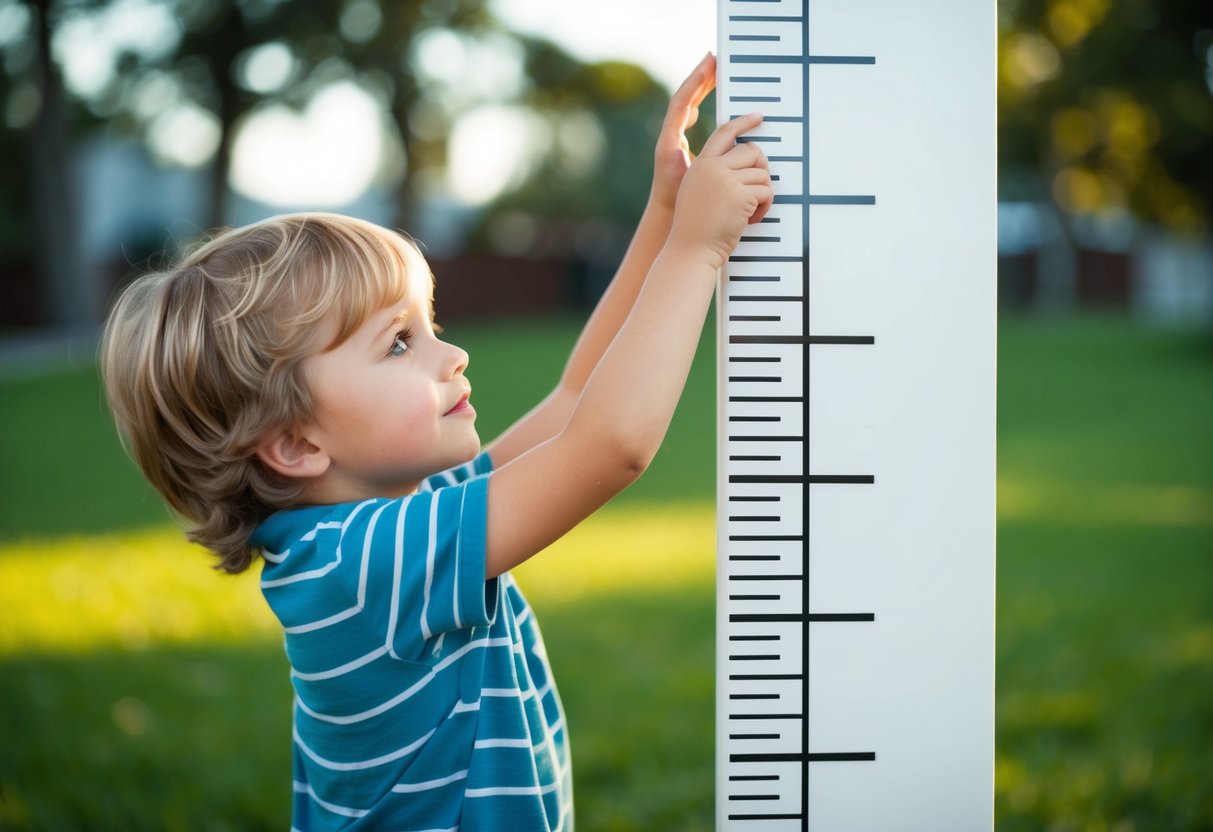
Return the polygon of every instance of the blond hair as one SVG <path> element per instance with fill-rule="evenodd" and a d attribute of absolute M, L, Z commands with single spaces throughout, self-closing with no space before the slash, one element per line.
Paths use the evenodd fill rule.
<path fill-rule="evenodd" d="M 409 279 L 432 279 L 424 260 L 410 240 L 370 223 L 338 215 L 313 213 L 282 216 L 220 233 L 183 256 L 170 270 L 139 277 L 122 292 L 107 319 L 100 356 L 107 398 L 125 448 L 174 511 L 192 524 L 186 535 L 219 555 L 218 569 L 233 573 L 245 570 L 256 556 L 247 542 L 257 525 L 271 513 L 294 504 L 301 486 L 260 463 L 255 454 L 257 445 L 276 432 L 306 425 L 314 415 L 314 404 L 305 382 L 303 359 L 344 342 L 373 312 L 404 297 Z M 322 343 L 335 321 L 336 336 Z"/>

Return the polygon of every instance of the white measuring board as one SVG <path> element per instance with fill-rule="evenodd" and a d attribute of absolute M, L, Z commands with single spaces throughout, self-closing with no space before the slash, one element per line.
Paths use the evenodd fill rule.
<path fill-rule="evenodd" d="M 722 275 L 718 308 L 718 428 L 717 829 L 841 832 L 972 832 L 993 827 L 993 755 L 996 315 L 995 2 L 986 0 L 718 0 L 718 120 L 758 110 L 766 121 L 744 140 L 760 142 L 770 159 L 777 200 L 765 222 L 750 226 Z"/>

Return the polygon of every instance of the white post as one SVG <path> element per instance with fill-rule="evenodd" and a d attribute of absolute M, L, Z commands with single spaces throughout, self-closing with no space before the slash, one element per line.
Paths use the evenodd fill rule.
<path fill-rule="evenodd" d="M 719 297 L 717 827 L 723 830 L 970 832 L 993 827 L 993 756 L 996 308 L 996 9 L 990 0 L 719 0 L 718 119 L 757 110 L 767 119 L 752 136 L 770 156 L 778 201 L 765 222 L 751 227 L 723 273 Z"/>

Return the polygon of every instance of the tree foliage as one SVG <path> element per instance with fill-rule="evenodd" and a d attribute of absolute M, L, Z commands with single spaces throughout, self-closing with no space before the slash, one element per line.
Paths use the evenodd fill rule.
<path fill-rule="evenodd" d="M 1001 0 L 999 51 L 1000 164 L 1006 191 L 1029 190 L 1023 183 L 1041 183 L 1060 209 L 1071 215 L 1122 209 L 1172 228 L 1195 230 L 1209 227 L 1213 185 L 1213 5 L 1206 0 Z"/>

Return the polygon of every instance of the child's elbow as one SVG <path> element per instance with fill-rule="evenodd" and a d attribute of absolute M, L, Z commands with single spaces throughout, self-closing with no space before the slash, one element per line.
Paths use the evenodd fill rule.
<path fill-rule="evenodd" d="M 614 493 L 621 491 L 641 476 L 651 464 L 660 446 L 663 433 L 640 423 L 633 423 L 620 419 L 580 419 L 575 417 L 564 432 L 567 439 L 572 442 L 583 463 L 582 471 L 593 472 L 593 480 Z"/>
<path fill-rule="evenodd" d="M 604 449 L 612 464 L 612 468 L 623 483 L 621 489 L 638 479 L 647 469 L 654 459 L 660 443 L 648 439 L 644 436 L 616 435 Z"/>

